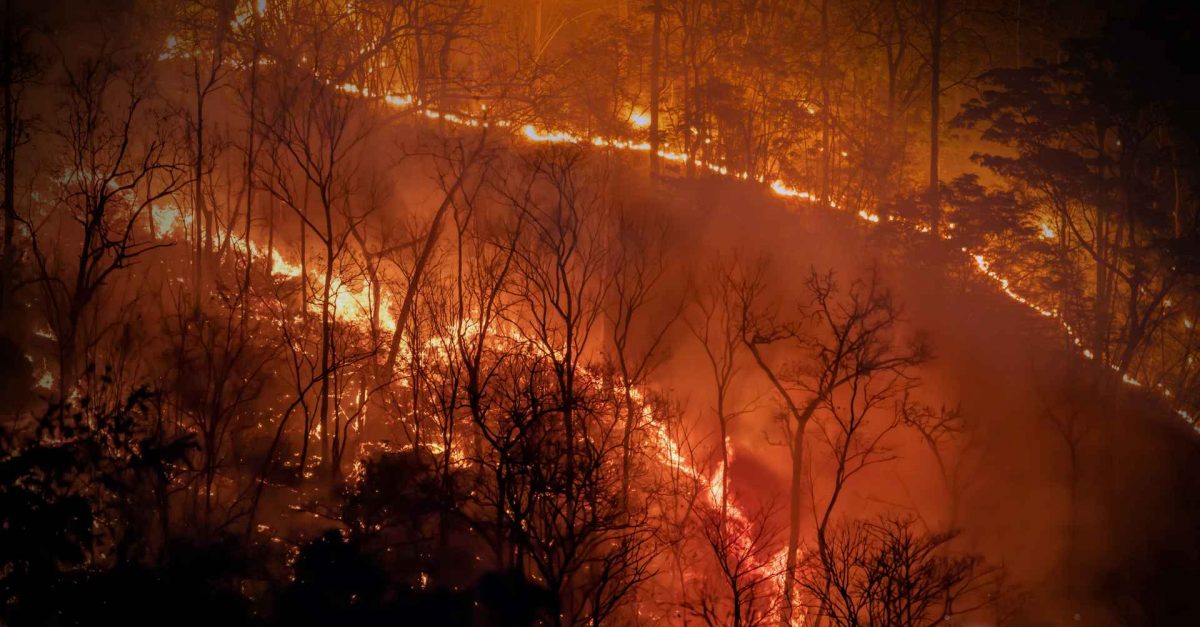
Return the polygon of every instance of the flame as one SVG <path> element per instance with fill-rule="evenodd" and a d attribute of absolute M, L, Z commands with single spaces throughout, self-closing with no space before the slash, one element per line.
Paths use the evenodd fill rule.
<path fill-rule="evenodd" d="M 523 134 L 531 141 L 542 143 L 578 143 L 583 140 L 577 136 L 561 131 L 550 131 L 539 129 L 531 125 L 526 125 L 521 128 Z M 596 145 L 607 145 L 604 143 L 599 143 Z"/>
<path fill-rule="evenodd" d="M 962 252 L 974 262 L 973 266 L 980 275 L 993 281 L 1005 296 L 1047 318 L 1056 320 L 1067 336 L 1088 360 L 1094 358 L 1092 351 L 1086 348 L 1075 330 L 1055 309 L 1041 306 L 1013 289 L 1009 280 L 995 271 L 990 260 L 980 253 L 973 253 L 962 247 Z M 649 420 L 655 427 L 656 450 L 662 463 L 701 483 L 706 487 L 705 494 L 711 503 L 720 503 L 725 484 L 719 470 L 715 476 L 706 477 L 687 460 L 661 423 Z M 594 136 L 589 139 L 570 131 L 541 128 L 528 124 L 521 127 L 521 133 L 528 140 L 537 143 L 590 143 L 595 146 L 632 151 L 649 152 L 649 143 Z M 768 187 L 779 197 L 820 203 L 817 196 L 781 179 L 775 179 Z M 745 172 L 731 174 L 725 165 L 694 160 L 693 164 L 716 174 L 749 180 L 751 176 Z M 657 153 L 661 159 L 678 163 L 687 163 L 688 156 L 664 144 Z M 439 118 L 456 124 L 477 126 L 479 121 L 450 114 L 443 115 L 427 110 L 423 114 L 434 119 Z M 728 525 L 750 525 L 745 513 L 730 499 Z M 920 233 L 931 233 L 929 224 L 909 222 L 894 216 L 888 216 L 887 222 L 904 224 Z M 777 573 L 784 573 L 787 557 L 785 549 L 772 558 L 769 566 Z M 385 102 L 398 107 L 408 106 L 414 101 L 410 95 L 384 96 Z M 631 125 L 640 129 L 642 123 L 649 124 L 648 116 L 642 117 L 639 110 L 630 108 L 629 117 Z M 863 209 L 856 216 L 870 224 L 880 224 L 881 218 L 879 214 Z M 1175 409 L 1177 413 L 1200 433 L 1200 428 L 1191 414 L 1183 409 Z M 1126 385 L 1141 386 L 1140 382 L 1127 373 L 1122 373 L 1121 379 Z M 1052 239 L 1055 230 L 1042 223 L 1041 236 Z M 954 224 L 939 235 L 944 240 L 953 240 Z M 785 591 L 781 576 L 772 580 L 780 595 Z M 1159 384 L 1154 389 L 1167 399 L 1171 395 Z M 797 611 L 793 616 L 793 624 L 803 623 L 803 615 Z M 826 208 L 838 209 L 837 202 L 830 200 L 825 203 Z M 497 126 L 508 126 L 507 121 L 494 121 Z M 1191 328 L 1190 321 L 1185 320 L 1185 326 Z M 765 182 L 762 177 L 757 177 L 758 182 Z"/>
<path fill-rule="evenodd" d="M 294 278 L 300 276 L 301 272 L 300 266 L 290 263 L 283 258 L 277 250 L 272 250 L 272 274 Z"/>
<path fill-rule="evenodd" d="M 703 496 L 711 505 L 719 505 L 723 500 L 728 503 L 728 519 L 724 522 L 736 530 L 753 524 L 732 497 L 726 500 L 723 468 L 709 476 L 703 473 L 684 455 L 662 421 L 656 419 L 648 405 L 643 404 L 643 417 L 648 426 L 654 453 L 660 463 L 697 482 L 704 487 Z M 1084 348 L 1078 335 L 1057 310 L 1040 306 L 1012 289 L 1008 279 L 998 274 L 984 255 L 963 249 L 978 273 L 994 282 L 1008 298 L 1058 322 L 1086 359 L 1095 358 L 1090 349 Z M 586 137 L 568 130 L 541 128 L 528 123 L 520 127 L 520 134 L 531 142 L 585 144 L 627 151 L 648 152 L 651 146 L 646 142 L 596 136 Z M 371 286 L 363 280 L 356 290 L 339 281 L 337 285 L 335 309 L 340 319 L 364 326 L 369 320 Z M 485 119 L 425 108 L 417 112 L 424 117 L 467 127 L 507 127 L 513 124 L 505 120 Z M 357 96 L 378 98 L 393 108 L 406 109 L 419 104 L 412 94 L 373 94 L 368 90 L 349 82 L 335 87 L 341 92 Z M 768 185 L 772 192 L 783 198 L 819 203 L 816 195 L 782 179 L 775 179 Z M 185 216 L 180 220 L 178 208 L 164 208 L 154 216 L 156 226 L 166 233 L 191 219 Z M 694 159 L 691 164 L 719 175 L 748 180 L 752 178 L 748 172 L 730 172 L 726 165 Z M 292 277 L 301 276 L 301 269 L 283 259 L 277 251 L 272 251 L 272 273 Z M 649 127 L 650 117 L 644 110 L 631 106 L 628 111 L 628 122 L 635 130 Z M 677 163 L 687 163 L 687 155 L 663 143 L 657 153 L 660 158 Z M 390 313 L 393 304 L 385 297 L 380 306 L 381 326 L 394 331 L 395 322 Z M 777 573 L 784 573 L 788 551 L 780 550 L 764 565 Z M 446 351 L 453 340 L 447 336 L 427 340 L 425 348 Z M 912 223 L 889 215 L 886 221 L 901 223 L 918 232 L 930 232 L 928 224 Z M 857 217 L 873 225 L 881 222 L 880 215 L 865 209 L 857 212 Z M 461 322 L 453 328 L 455 332 L 476 333 L 481 331 L 469 322 Z M 436 455 L 444 452 L 443 443 L 431 442 L 423 445 Z M 772 577 L 773 585 L 781 596 L 784 589 L 783 576 Z M 1194 416 L 1182 409 L 1176 409 L 1177 414 L 1190 424 L 1195 424 Z M 1127 373 L 1122 373 L 1122 381 L 1131 386 L 1143 385 Z M 1042 237 L 1051 238 L 1055 233 L 1047 224 L 1041 224 Z M 518 330 L 509 329 L 504 331 L 512 340 L 521 341 Z M 466 457 L 452 445 L 451 455 L 460 462 Z M 793 624 L 804 622 L 801 613 L 795 612 Z M 259 254 L 258 247 L 252 243 L 248 247 L 251 254 Z M 837 202 L 827 201 L 825 208 L 838 209 Z M 953 237 L 948 230 L 940 236 L 948 240 Z M 168 49 L 174 49 L 175 43 L 172 37 L 168 42 Z M 235 236 L 234 240 L 247 249 L 245 243 Z M 817 111 L 813 105 L 807 105 L 810 113 Z M 1191 320 L 1184 320 L 1184 325 L 1191 329 Z M 635 397 L 640 401 L 643 395 L 639 389 Z M 759 175 L 755 180 L 766 183 Z M 749 542 L 742 533 L 742 542 Z"/>
<path fill-rule="evenodd" d="M 722 522 L 735 532 L 745 531 L 753 524 L 734 498 L 723 499 L 725 487 L 724 468 L 718 468 L 711 476 L 707 476 L 693 465 L 680 450 L 679 445 L 670 435 L 665 424 L 654 419 L 647 405 L 644 410 L 653 440 L 660 463 L 699 483 L 704 488 L 702 492 L 710 506 L 719 507 L 723 500 L 727 505 L 727 518 Z M 770 579 L 776 593 L 782 597 L 785 589 L 784 576 L 787 560 L 787 548 L 777 551 L 765 565 L 751 559 L 748 570 L 752 571 L 765 567 L 777 575 Z M 751 552 L 749 533 L 733 533 L 736 540 L 734 548 L 747 554 Z M 793 625 L 799 625 L 803 619 L 797 611 L 793 617 Z M 731 448 L 726 442 L 727 450 Z"/>
<path fill-rule="evenodd" d="M 181 224 L 179 208 L 173 204 L 156 209 L 153 205 L 149 207 L 149 211 L 156 230 L 159 234 L 165 234 L 172 233 L 178 224 Z"/>
<path fill-rule="evenodd" d="M 643 109 L 638 107 L 631 107 L 628 111 L 627 115 L 630 125 L 636 129 L 649 129 L 651 122 L 651 117 L 650 113 Z"/>

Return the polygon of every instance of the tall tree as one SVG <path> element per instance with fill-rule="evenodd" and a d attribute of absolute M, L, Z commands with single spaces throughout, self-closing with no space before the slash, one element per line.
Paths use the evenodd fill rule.
<path fill-rule="evenodd" d="M 805 486 L 804 478 L 806 435 L 810 422 L 818 412 L 833 406 L 836 396 L 848 387 L 866 386 L 873 377 L 905 376 L 907 371 L 925 359 L 924 348 L 918 343 L 908 343 L 896 336 L 901 311 L 875 270 L 865 278 L 853 280 L 845 289 L 839 287 L 831 273 L 821 274 L 813 270 L 805 284 L 808 300 L 801 305 L 801 313 L 812 322 L 803 326 L 779 316 L 777 309 L 767 298 L 767 284 L 762 273 L 749 274 L 738 281 L 742 340 L 783 405 L 784 430 L 791 459 L 791 482 L 789 500 L 789 528 L 784 592 L 786 621 L 796 610 L 795 591 Z M 807 364 L 772 360 L 766 348 L 790 342 L 794 348 L 785 355 L 807 360 Z"/>

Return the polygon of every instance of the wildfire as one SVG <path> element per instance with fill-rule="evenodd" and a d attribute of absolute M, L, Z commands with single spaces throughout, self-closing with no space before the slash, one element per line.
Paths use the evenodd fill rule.
<path fill-rule="evenodd" d="M 723 468 L 719 468 L 711 475 L 707 475 L 700 470 L 681 452 L 679 444 L 671 436 L 663 422 L 655 419 L 651 407 L 643 403 L 643 418 L 649 429 L 659 462 L 702 486 L 702 494 L 710 507 L 719 507 L 725 502 L 727 518 L 723 522 L 732 532 L 735 539 L 734 549 L 745 554 L 752 554 L 750 534 L 743 532 L 750 528 L 752 523 L 744 511 L 733 498 L 725 493 L 726 482 Z M 782 574 L 786 571 L 787 553 L 785 549 L 778 551 L 765 565 L 752 559 L 748 565 L 750 571 L 765 567 L 771 573 L 777 573 L 770 579 L 777 595 L 784 595 L 785 586 Z M 793 618 L 793 625 L 799 625 L 804 620 L 798 611 Z M 633 391 L 634 398 L 641 402 L 642 394 L 636 387 Z M 732 447 L 729 442 L 724 442 L 726 449 L 732 461 Z"/>
<path fill-rule="evenodd" d="M 1056 320 L 1067 336 L 1079 349 L 1083 358 L 1094 359 L 1093 353 L 1087 349 L 1073 327 L 1054 309 L 1041 306 L 1013 289 L 1010 280 L 996 272 L 991 261 L 982 254 L 960 249 L 974 262 L 972 266 L 978 273 L 994 282 L 1005 296 L 1047 318 Z M 720 503 L 725 482 L 719 472 L 714 476 L 706 476 L 694 467 L 679 450 L 679 446 L 666 431 L 666 427 L 652 419 L 647 422 L 653 425 L 657 452 L 661 462 L 706 486 L 705 494 L 710 503 Z M 527 140 L 537 143 L 589 143 L 595 146 L 630 151 L 649 152 L 649 143 L 594 136 L 589 139 L 575 132 L 542 128 L 528 124 L 521 127 L 521 133 Z M 817 195 L 781 179 L 776 179 L 768 186 L 776 196 L 821 204 Z M 752 178 L 745 172 L 731 173 L 725 165 L 694 160 L 692 164 L 721 176 L 730 176 L 743 180 Z M 479 126 L 479 120 L 425 110 L 424 114 L 429 117 L 467 126 Z M 664 144 L 657 153 L 661 159 L 678 163 L 687 163 L 688 156 Z M 629 121 L 634 128 L 648 128 L 650 117 L 640 110 L 630 108 Z M 729 501 L 729 525 L 750 525 L 744 512 Z M 382 100 L 395 107 L 410 107 L 415 100 L 409 95 L 385 95 Z M 904 224 L 917 232 L 930 233 L 928 224 L 907 222 L 889 215 L 886 222 Z M 771 560 L 769 567 L 782 574 L 786 561 L 786 551 L 782 551 Z M 856 216 L 871 225 L 883 222 L 880 215 L 863 209 Z M 1200 427 L 1190 413 L 1180 408 L 1175 412 L 1200 432 Z M 1123 384 L 1139 387 L 1143 385 L 1127 373 L 1120 373 Z M 1048 239 L 1055 237 L 1055 231 L 1047 224 L 1041 224 L 1041 236 Z M 781 596 L 784 589 L 782 577 L 775 577 L 773 583 Z M 952 226 L 941 233 L 942 240 L 953 240 Z M 1165 398 L 1170 398 L 1169 392 L 1159 384 L 1154 389 Z M 824 204 L 827 209 L 839 209 L 836 201 L 828 200 Z M 803 622 L 803 616 L 797 611 L 793 621 Z M 508 126 L 505 121 L 495 121 L 496 126 Z M 759 176 L 758 182 L 766 182 Z"/>
<path fill-rule="evenodd" d="M 694 466 L 668 431 L 666 425 L 655 417 L 648 404 L 643 404 L 643 414 L 658 462 L 703 486 L 702 496 L 712 505 L 728 504 L 726 524 L 734 528 L 744 528 L 752 524 L 745 512 L 725 492 L 725 477 L 721 468 L 709 476 Z M 1014 290 L 1009 279 L 994 271 L 992 262 L 982 254 L 962 249 L 977 272 L 995 283 L 1003 295 L 1043 316 L 1057 321 L 1085 358 L 1095 357 L 1057 310 L 1041 306 Z M 586 144 L 618 150 L 648 152 L 651 148 L 648 143 L 620 138 L 590 137 L 566 130 L 541 128 L 530 123 L 520 127 L 520 135 L 531 142 Z M 339 280 L 335 282 L 335 314 L 340 320 L 365 326 L 370 320 L 372 286 L 363 278 L 352 286 Z M 423 108 L 416 110 L 420 116 L 466 127 L 510 126 L 511 121 L 482 119 L 468 115 Z M 379 99 L 391 107 L 405 109 L 421 106 L 412 94 L 376 94 L 349 82 L 335 87 L 342 93 Z M 171 233 L 190 224 L 191 216 L 182 214 L 177 207 L 167 206 L 151 210 L 152 219 L 160 234 Z M 775 178 L 768 186 L 779 197 L 821 204 L 815 193 L 802 190 L 794 183 Z M 302 274 L 301 268 L 283 259 L 277 251 L 271 250 L 272 274 L 296 278 Z M 748 172 L 731 172 L 726 165 L 696 159 L 691 164 L 718 175 L 747 180 L 753 178 Z M 395 332 L 395 321 L 390 312 L 393 303 L 386 296 L 378 305 L 380 326 Z M 648 128 L 651 118 L 646 111 L 632 106 L 627 112 L 629 125 L 636 129 Z M 663 160 L 686 164 L 687 155 L 664 143 L 657 153 Z M 787 560 L 786 550 L 781 550 L 762 566 L 782 574 Z M 233 242 L 253 255 L 265 255 L 254 242 L 248 244 L 236 235 L 229 235 Z M 863 209 L 856 216 L 871 225 L 884 221 L 879 214 Z M 433 338 L 426 345 L 427 349 L 444 350 L 449 346 L 450 338 Z M 444 453 L 443 443 L 429 442 L 422 445 L 435 454 Z M 1041 236 L 1048 239 L 1056 235 L 1048 224 L 1041 224 Z M 1122 381 L 1131 386 L 1143 385 L 1127 373 L 1121 373 Z M 780 596 L 784 590 L 783 576 L 771 578 Z M 908 223 L 908 227 L 920 232 L 929 232 L 929 225 Z M 1178 408 L 1177 414 L 1194 425 L 1194 418 L 1186 411 Z M 470 333 L 479 331 L 462 322 L 459 329 Z M 838 210 L 837 202 L 825 201 L 825 208 Z M 460 462 L 464 457 L 461 451 L 451 450 L 455 459 Z M 905 222 L 889 215 L 886 222 Z M 949 241 L 953 236 L 947 231 L 941 236 Z M 740 542 L 749 542 L 744 533 Z M 803 621 L 798 611 L 795 621 Z"/>
<path fill-rule="evenodd" d="M 527 139 L 535 142 L 558 143 L 580 143 L 582 139 L 574 135 L 559 131 L 547 131 L 538 129 L 532 125 L 526 125 L 522 127 L 522 132 Z"/>
<path fill-rule="evenodd" d="M 787 184 L 781 180 L 776 179 L 771 185 L 771 188 L 774 193 L 780 196 L 788 198 L 797 198 L 805 200 L 811 199 L 812 195 L 808 192 L 803 192 Z"/>

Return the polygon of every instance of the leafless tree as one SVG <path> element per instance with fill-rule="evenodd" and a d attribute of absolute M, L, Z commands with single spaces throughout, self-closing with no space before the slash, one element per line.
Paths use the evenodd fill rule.
<path fill-rule="evenodd" d="M 168 54 L 175 55 L 186 68 L 192 102 L 183 109 L 188 125 L 188 144 L 191 150 L 191 195 L 192 211 L 191 238 L 195 251 L 193 278 L 195 282 L 196 306 L 202 301 L 203 268 L 213 251 L 218 232 L 214 207 L 209 206 L 209 196 L 213 195 L 210 177 L 220 150 L 208 132 L 210 123 L 208 107 L 210 99 L 222 87 L 228 72 L 226 61 L 231 24 L 236 4 L 235 0 L 214 0 L 210 2 L 199 0 L 180 5 L 176 18 L 180 28 L 180 35 L 170 37 Z"/>
<path fill-rule="evenodd" d="M 270 123 L 266 124 L 272 157 L 269 162 L 267 190 L 301 220 L 301 234 L 312 234 L 318 241 L 322 265 L 316 301 L 320 314 L 320 363 L 318 371 L 323 374 L 316 401 L 321 436 L 322 462 L 333 481 L 340 480 L 341 471 L 336 452 L 342 416 L 333 403 L 335 333 L 338 292 L 350 282 L 336 272 L 344 263 L 353 233 L 375 207 L 368 193 L 370 179 L 363 179 L 364 144 L 373 127 L 366 103 L 329 87 L 306 70 L 281 69 L 272 84 Z M 302 286 L 307 283 L 306 264 L 302 264 Z M 314 33 L 314 40 L 320 42 L 324 33 Z M 308 254 L 302 237 L 302 258 Z"/>
<path fill-rule="evenodd" d="M 55 124 L 54 149 L 59 154 L 49 204 L 34 207 L 22 219 L 30 234 L 30 246 L 46 320 L 56 340 L 59 373 L 57 380 L 60 399 L 70 394 L 80 362 L 114 326 L 114 317 L 129 313 L 112 303 L 102 304 L 104 290 L 122 270 L 136 263 L 152 250 L 170 245 L 148 237 L 142 217 L 155 202 L 173 195 L 183 183 L 173 135 L 152 96 L 146 59 L 105 39 L 93 53 L 78 60 L 64 60 L 62 116 Z"/>
<path fill-rule="evenodd" d="M 622 493 L 628 495 L 634 458 L 635 436 L 642 427 L 644 400 L 635 399 L 657 366 L 664 360 L 669 349 L 666 343 L 668 333 L 682 311 L 685 301 L 682 297 L 675 304 L 665 301 L 675 296 L 666 292 L 668 232 L 669 227 L 664 218 L 648 207 L 635 207 L 620 206 L 616 211 L 617 224 L 612 259 L 612 288 L 605 309 L 605 317 L 609 325 L 610 356 L 619 377 L 624 412 L 622 444 L 624 458 L 622 465 Z"/>
<path fill-rule="evenodd" d="M 854 280 L 842 291 L 831 273 L 821 274 L 813 270 L 805 284 L 809 301 L 802 306 L 802 324 L 782 320 L 766 299 L 766 285 L 763 272 L 750 273 L 739 279 L 742 340 L 783 404 L 784 428 L 792 461 L 789 517 L 790 521 L 785 596 L 792 611 L 803 502 L 806 435 L 811 420 L 821 412 L 840 426 L 845 460 L 868 463 L 874 457 L 863 455 L 845 434 L 852 421 L 842 412 L 840 421 L 832 411 L 838 409 L 839 396 L 847 393 L 856 404 L 855 431 L 862 425 L 863 411 L 896 394 L 896 385 L 905 380 L 909 370 L 926 359 L 925 348 L 917 341 L 907 341 L 898 335 L 902 312 L 874 269 L 865 278 Z M 771 359 L 765 349 L 772 345 L 790 345 L 794 353 L 785 353 L 785 360 Z"/>
<path fill-rule="evenodd" d="M 751 515 L 731 517 L 723 504 L 713 504 L 699 508 L 696 514 L 698 529 L 716 565 L 717 575 L 701 586 L 699 598 L 689 604 L 688 610 L 709 626 L 751 627 L 770 624 L 777 619 L 782 602 L 773 586 L 782 574 L 782 566 L 774 559 L 781 547 L 781 531 L 770 508 L 763 508 Z"/>
<path fill-rule="evenodd" d="M 1076 584 L 1078 552 L 1077 542 L 1082 530 L 1080 524 L 1081 479 L 1088 440 L 1094 437 L 1098 426 L 1083 400 L 1092 395 L 1097 383 L 1071 364 L 1055 362 L 1054 367 L 1064 374 L 1058 379 L 1046 377 L 1053 385 L 1044 385 L 1039 391 L 1041 410 L 1039 417 L 1058 439 L 1065 453 L 1064 460 L 1066 485 L 1068 493 L 1064 559 L 1068 593 L 1073 593 Z"/>
<path fill-rule="evenodd" d="M 523 304 L 510 324 L 522 329 L 552 364 L 559 389 L 568 484 L 572 483 L 575 447 L 579 425 L 575 407 L 586 358 L 610 285 L 604 277 L 611 240 L 605 231 L 609 208 L 603 194 L 605 172 L 596 164 L 587 163 L 585 154 L 577 147 L 550 147 L 536 151 L 524 164 L 519 185 L 505 196 L 524 218 L 523 237 L 516 243 L 515 270 L 510 287 L 511 295 Z"/>
<path fill-rule="evenodd" d="M 925 447 L 934 458 L 948 501 L 948 525 L 953 528 L 957 523 L 962 494 L 969 480 L 963 469 L 962 451 L 969 443 L 970 434 L 960 407 L 943 407 L 936 409 L 921 403 L 910 402 L 906 399 L 899 405 L 904 425 L 917 433 Z"/>
<path fill-rule="evenodd" d="M 0 311 L 4 311 L 12 303 L 9 294 L 13 287 L 18 256 L 16 233 L 18 218 L 16 199 L 18 150 L 30 141 L 29 126 L 31 115 L 26 109 L 28 88 L 42 72 L 42 64 L 33 51 L 33 36 L 35 31 L 28 7 L 18 7 L 16 2 L 9 0 L 4 3 L 4 22 L 0 36 L 1 56 L 0 67 L 0 87 L 3 99 L 0 120 L 3 130 L 2 148 L 0 148 L 0 171 L 3 175 L 3 235 L 0 241 Z"/>
<path fill-rule="evenodd" d="M 247 498 L 254 479 L 243 483 L 243 469 L 236 445 L 264 418 L 257 414 L 255 404 L 266 383 L 268 370 L 277 358 L 277 348 L 260 340 L 267 325 L 256 319 L 249 334 L 241 319 L 242 285 L 236 285 L 220 292 L 215 304 L 198 311 L 179 301 L 174 320 L 164 326 L 170 340 L 171 362 L 175 367 L 166 389 L 170 392 L 166 405 L 178 413 L 186 431 L 196 434 L 199 445 L 190 506 L 192 521 L 202 536 L 221 532 L 246 515 Z"/>
<path fill-rule="evenodd" d="M 720 451 L 721 511 L 727 513 L 728 505 L 730 450 L 730 427 L 733 420 L 747 411 L 747 407 L 734 407 L 735 380 L 739 370 L 738 358 L 743 346 L 741 330 L 742 321 L 737 280 L 745 268 L 737 259 L 715 262 L 708 275 L 711 280 L 697 295 L 693 314 L 688 317 L 687 323 L 692 334 L 698 341 L 703 351 L 711 374 L 715 396 L 714 413 L 717 419 Z"/>
<path fill-rule="evenodd" d="M 827 620 L 834 625 L 901 625 L 911 627 L 941 624 L 954 616 L 967 614 L 986 605 L 986 591 L 992 572 L 975 556 L 958 556 L 949 551 L 955 533 L 922 533 L 911 519 L 885 517 L 871 522 L 857 521 L 831 529 L 827 557 L 812 556 L 806 561 L 800 581 L 819 609 L 818 620 Z"/>

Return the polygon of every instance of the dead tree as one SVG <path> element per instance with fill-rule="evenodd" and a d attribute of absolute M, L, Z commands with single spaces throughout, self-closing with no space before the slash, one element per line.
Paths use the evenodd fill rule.
<path fill-rule="evenodd" d="M 730 427 L 733 420 L 747 411 L 746 407 L 735 408 L 733 404 L 734 384 L 739 370 L 738 358 L 743 346 L 741 330 L 742 321 L 737 281 L 744 268 L 737 260 L 715 262 L 709 274 L 712 281 L 697 293 L 692 314 L 686 319 L 689 329 L 702 348 L 711 374 L 715 399 L 713 411 L 717 419 L 720 451 L 720 510 L 727 514 L 728 504 L 730 449 Z"/>
<path fill-rule="evenodd" d="M 668 225 L 662 217 L 648 214 L 650 207 L 621 207 L 616 210 L 617 223 L 612 261 L 612 290 L 605 308 L 605 317 L 609 323 L 610 359 L 618 375 L 624 414 L 622 441 L 623 454 L 622 473 L 622 493 L 628 495 L 634 459 L 634 437 L 641 427 L 645 402 L 635 398 L 655 369 L 665 359 L 668 348 L 665 342 L 668 333 L 682 311 L 685 300 L 680 298 L 677 303 L 664 302 L 664 295 L 657 293 L 666 286 L 667 266 Z M 662 313 L 653 310 L 665 308 Z"/>
<path fill-rule="evenodd" d="M 1053 383 L 1045 389 L 1039 389 L 1041 409 L 1039 417 L 1057 438 L 1065 454 L 1063 458 L 1065 481 L 1068 493 L 1067 506 L 1067 522 L 1065 532 L 1064 568 L 1066 576 L 1066 588 L 1069 595 L 1073 595 L 1078 584 L 1079 569 L 1077 563 L 1080 555 L 1077 540 L 1082 531 L 1080 525 L 1081 475 L 1087 445 L 1094 437 L 1098 426 L 1088 411 L 1088 404 L 1080 399 L 1086 399 L 1096 387 L 1095 374 L 1082 372 L 1076 364 L 1061 360 L 1053 360 L 1050 369 L 1064 373 L 1059 377 L 1046 377 L 1042 380 Z"/>
<path fill-rule="evenodd" d="M 18 150 L 29 142 L 29 113 L 23 110 L 27 100 L 26 89 L 42 74 L 42 67 L 32 48 L 35 20 L 29 11 L 13 0 L 5 0 L 3 12 L 3 25 L 0 29 L 0 92 L 0 125 L 4 129 L 0 147 L 0 171 L 2 175 L 3 233 L 0 242 L 0 312 L 5 311 L 10 304 L 9 294 L 13 287 L 18 259 L 16 232 L 18 220 L 16 197 Z"/>
<path fill-rule="evenodd" d="M 186 430 L 194 434 L 199 445 L 196 455 L 191 507 L 192 522 L 202 535 L 222 532 L 247 514 L 246 507 L 253 481 L 240 485 L 240 462 L 237 458 L 235 445 L 262 420 L 256 403 L 267 382 L 269 369 L 277 363 L 278 349 L 264 338 L 262 320 L 252 320 L 256 333 L 248 333 L 238 305 L 247 299 L 239 282 L 230 290 L 222 289 L 214 299 L 215 305 L 197 311 L 182 302 L 177 303 L 173 323 L 165 325 L 170 338 L 171 363 L 176 366 L 169 379 L 165 402 L 181 417 Z"/>
<path fill-rule="evenodd" d="M 832 274 L 813 271 L 806 282 L 807 301 L 800 306 L 800 321 L 783 320 L 767 299 L 765 276 L 760 270 L 738 277 L 742 340 L 783 406 L 784 429 L 792 462 L 787 567 L 785 578 L 786 616 L 792 612 L 803 503 L 806 432 L 814 416 L 832 407 L 840 394 L 856 390 L 875 377 L 904 377 L 906 372 L 926 358 L 924 347 L 917 341 L 907 342 L 897 334 L 902 313 L 875 270 L 864 278 L 851 281 L 848 287 L 840 289 Z M 771 357 L 766 348 L 784 349 L 783 358 Z"/>
<path fill-rule="evenodd" d="M 397 330 L 403 329 L 416 304 L 416 296 L 422 281 L 428 272 L 439 242 L 444 225 L 461 196 L 464 185 L 468 185 L 473 181 L 485 180 L 484 173 L 478 171 L 485 160 L 488 146 L 488 132 L 481 133 L 460 138 L 446 143 L 439 152 L 442 162 L 439 178 L 444 194 L 431 219 L 430 225 L 424 235 L 419 238 L 420 245 L 401 300 L 396 322 Z M 392 338 L 380 376 L 384 380 L 391 379 L 401 348 L 401 333 L 395 333 Z"/>
<path fill-rule="evenodd" d="M 885 517 L 869 522 L 856 521 L 830 529 L 827 558 L 813 555 L 804 564 L 801 585 L 812 598 L 820 620 L 826 620 L 838 627 L 861 625 L 894 625 L 906 627 L 922 627 L 942 624 L 953 616 L 966 614 L 984 607 L 992 573 L 977 556 L 952 554 L 949 546 L 957 533 L 922 533 L 911 519 Z"/>
<path fill-rule="evenodd" d="M 272 83 L 273 123 L 264 124 L 272 153 L 267 190 L 299 218 L 301 234 L 312 234 L 319 244 L 321 264 L 319 290 L 316 300 L 319 309 L 321 346 L 318 372 L 323 373 L 316 400 L 321 434 L 322 463 L 335 483 L 340 477 L 341 470 L 333 458 L 335 434 L 340 428 L 330 422 L 340 418 L 333 404 L 334 338 L 338 290 L 348 281 L 338 274 L 354 230 L 374 208 L 363 169 L 363 145 L 372 128 L 372 120 L 364 102 L 326 86 L 307 70 L 289 70 L 277 75 Z"/>
<path fill-rule="evenodd" d="M 948 501 L 948 525 L 953 528 L 956 524 L 963 491 L 967 482 L 964 472 L 961 455 L 956 455 L 954 448 L 961 448 L 969 444 L 969 432 L 961 411 L 958 407 L 949 408 L 944 406 L 937 409 L 918 403 L 910 403 L 906 400 L 900 405 L 904 426 L 916 431 L 925 446 L 934 458 Z"/>
<path fill-rule="evenodd" d="M 59 399 L 69 397 L 81 359 L 86 359 L 112 326 L 112 316 L 125 315 L 119 305 L 103 302 L 104 289 L 124 269 L 138 262 L 148 252 L 171 244 L 150 238 L 141 217 L 154 203 L 175 193 L 185 181 L 174 149 L 175 139 L 154 99 L 147 72 L 147 60 L 106 40 L 94 53 L 78 61 L 64 61 L 62 117 L 55 121 L 53 142 L 60 159 L 55 165 L 54 193 L 47 206 L 37 208 L 21 218 L 30 233 L 30 246 L 45 319 L 56 340 L 59 372 L 57 379 Z"/>
<path fill-rule="evenodd" d="M 191 237 L 194 249 L 195 306 L 199 306 L 202 293 L 203 266 L 214 250 L 214 243 L 217 232 L 215 209 L 208 206 L 206 195 L 210 193 L 205 184 L 211 173 L 217 155 L 208 153 L 212 139 L 208 134 L 209 127 L 208 110 L 209 99 L 223 86 L 227 71 L 226 63 L 227 41 L 236 3 L 231 0 L 219 0 L 212 4 L 193 2 L 180 6 L 177 21 L 181 35 L 170 37 L 168 54 L 178 57 L 186 67 L 186 73 L 194 101 L 185 113 L 189 128 L 188 143 L 191 147 L 192 227 Z"/>
<path fill-rule="evenodd" d="M 687 610 L 710 627 L 754 627 L 771 624 L 777 617 L 782 603 L 772 586 L 782 573 L 780 565 L 773 559 L 780 549 L 780 528 L 772 520 L 774 512 L 765 507 L 750 515 L 731 518 L 721 503 L 700 507 L 696 514 L 698 529 L 715 563 L 718 576 L 708 580 L 717 583 L 703 585 L 697 600 L 690 603 Z"/>
<path fill-rule="evenodd" d="M 524 221 L 522 236 L 515 244 L 514 271 L 509 288 L 512 297 L 522 304 L 509 323 L 522 330 L 551 363 L 557 380 L 566 459 L 567 484 L 571 484 L 579 426 L 575 408 L 589 348 L 610 286 L 603 273 L 608 266 L 609 241 L 606 225 L 604 171 L 588 161 L 581 148 L 551 146 L 531 154 L 521 166 L 520 181 L 504 195 Z"/>

